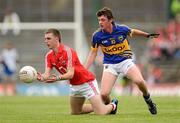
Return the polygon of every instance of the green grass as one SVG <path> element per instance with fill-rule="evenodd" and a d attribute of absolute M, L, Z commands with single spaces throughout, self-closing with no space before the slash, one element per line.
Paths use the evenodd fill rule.
<path fill-rule="evenodd" d="M 180 123 L 180 97 L 152 97 L 157 104 L 158 108 L 158 115 L 153 116 L 149 112 L 145 103 L 141 97 L 126 97 L 124 96 L 119 98 L 118 113 L 115 115 L 110 115 L 100 116 L 92 114 L 80 115 L 70 115 L 69 98 L 67 97 L 32 97 L 16 96 L 11 97 L 0 97 L 0 123 Z"/>

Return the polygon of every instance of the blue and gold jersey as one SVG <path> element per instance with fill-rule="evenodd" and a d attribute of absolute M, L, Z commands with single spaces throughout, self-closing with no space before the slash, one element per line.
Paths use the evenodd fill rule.
<path fill-rule="evenodd" d="M 94 33 L 92 39 L 92 48 L 93 50 L 97 50 L 100 45 L 102 51 L 104 55 L 104 58 L 103 63 L 106 64 L 115 64 L 120 62 L 126 59 L 132 58 L 132 54 L 127 37 L 131 33 L 131 29 L 128 27 L 124 25 L 119 25 L 115 24 L 113 27 L 113 32 L 111 34 L 106 32 L 101 29 L 99 29 L 95 32 Z"/>

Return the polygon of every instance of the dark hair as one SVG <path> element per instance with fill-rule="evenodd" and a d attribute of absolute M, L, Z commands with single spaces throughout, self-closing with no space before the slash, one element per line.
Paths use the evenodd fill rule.
<path fill-rule="evenodd" d="M 109 19 L 114 19 L 112 12 L 112 10 L 110 8 L 106 7 L 103 8 L 97 11 L 99 12 L 96 13 L 97 17 L 99 17 L 103 15 L 107 17 Z M 114 21 L 112 23 L 114 26 Z"/>
<path fill-rule="evenodd" d="M 51 28 L 47 30 L 46 29 L 45 34 L 50 33 L 52 33 L 54 36 L 59 37 L 59 42 L 61 42 L 61 34 L 59 30 L 57 29 Z"/>

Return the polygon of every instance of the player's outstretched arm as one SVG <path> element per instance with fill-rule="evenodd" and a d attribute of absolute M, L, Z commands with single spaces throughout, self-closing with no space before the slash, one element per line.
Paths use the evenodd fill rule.
<path fill-rule="evenodd" d="M 153 33 L 149 33 L 136 29 L 132 29 L 130 35 L 132 37 L 136 35 L 139 36 L 143 36 L 147 38 L 158 38 L 159 34 Z"/>

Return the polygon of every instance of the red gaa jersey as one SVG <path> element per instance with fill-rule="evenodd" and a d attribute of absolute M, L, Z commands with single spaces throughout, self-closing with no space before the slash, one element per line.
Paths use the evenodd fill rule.
<path fill-rule="evenodd" d="M 83 66 L 80 62 L 76 53 L 74 50 L 62 44 L 60 44 L 60 46 L 58 48 L 58 53 L 54 54 L 56 53 L 52 50 L 47 53 L 45 59 L 46 67 L 51 68 L 55 67 L 57 71 L 61 74 L 65 74 L 67 71 L 68 66 L 70 66 L 74 67 L 74 75 L 72 79 L 70 79 L 70 84 L 74 85 L 78 85 L 91 81 L 93 81 L 95 78 L 93 74 L 83 67 Z"/>

